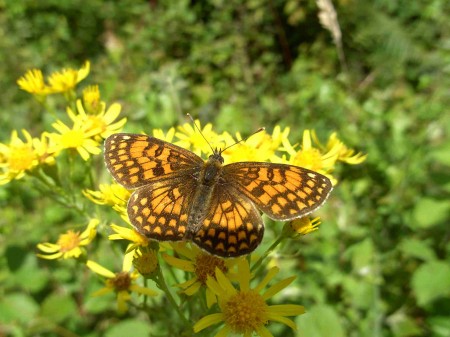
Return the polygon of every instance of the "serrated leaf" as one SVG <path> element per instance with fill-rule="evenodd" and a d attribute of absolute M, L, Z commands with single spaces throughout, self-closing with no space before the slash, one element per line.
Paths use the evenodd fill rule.
<path fill-rule="evenodd" d="M 425 306 L 433 301 L 433 300 L 450 295 L 450 267 L 448 263 L 437 261 L 433 261 L 424 264 L 416 270 L 412 277 L 411 285 L 417 299 L 418 304 L 421 306 Z"/>

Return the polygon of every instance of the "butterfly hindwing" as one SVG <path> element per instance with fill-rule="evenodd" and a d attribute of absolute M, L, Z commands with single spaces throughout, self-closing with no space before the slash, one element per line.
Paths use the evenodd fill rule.
<path fill-rule="evenodd" d="M 264 227 L 262 219 L 259 212 L 251 201 L 239 194 L 235 194 L 233 190 L 225 186 L 217 186 L 213 194 L 207 215 L 203 220 L 201 225 L 193 236 L 193 242 L 210 253 L 224 257 L 234 257 L 250 253 L 258 246 L 262 239 L 264 231 Z"/>
<path fill-rule="evenodd" d="M 195 180 L 177 179 L 175 180 L 166 180 L 161 182 L 157 182 L 137 189 L 131 196 L 128 203 L 127 210 L 130 221 L 137 231 L 149 238 L 161 241 L 176 241 L 183 240 L 188 226 L 187 221 L 188 217 L 189 207 L 192 202 L 192 195 L 191 191 L 195 189 Z"/>

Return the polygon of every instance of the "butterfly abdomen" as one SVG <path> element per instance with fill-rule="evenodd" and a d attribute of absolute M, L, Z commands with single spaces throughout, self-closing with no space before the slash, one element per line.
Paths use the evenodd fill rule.
<path fill-rule="evenodd" d="M 212 155 L 207 162 L 205 162 L 197 179 L 197 188 L 194 194 L 189 212 L 188 220 L 187 237 L 195 235 L 207 215 L 207 210 L 209 210 L 213 194 L 214 196 L 214 189 L 218 187 L 217 182 L 221 176 L 222 168 L 221 162 Z"/>

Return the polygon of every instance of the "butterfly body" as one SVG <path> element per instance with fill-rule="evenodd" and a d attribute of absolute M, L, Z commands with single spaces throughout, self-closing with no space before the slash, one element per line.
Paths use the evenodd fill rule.
<path fill-rule="evenodd" d="M 319 207 L 327 198 L 332 188 L 331 183 L 328 178 L 316 172 L 295 166 L 274 163 L 242 162 L 223 165 L 224 161 L 220 150 L 215 150 L 206 162 L 194 153 L 170 143 L 144 135 L 118 133 L 108 137 L 105 142 L 105 162 L 113 177 L 126 188 L 135 190 L 128 201 L 127 210 L 131 224 L 142 234 L 159 241 L 171 241 L 190 240 L 200 247 L 212 254 L 224 257 L 233 257 L 251 253 L 263 239 L 264 226 L 259 210 L 276 220 L 291 220 L 308 214 Z"/>

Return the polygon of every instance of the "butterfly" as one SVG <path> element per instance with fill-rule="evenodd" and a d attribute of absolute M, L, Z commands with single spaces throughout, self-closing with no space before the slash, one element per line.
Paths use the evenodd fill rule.
<path fill-rule="evenodd" d="M 318 208 L 324 203 L 332 189 L 331 181 L 325 176 L 311 170 L 291 165 L 261 162 L 238 162 L 225 165 L 221 150 L 214 150 L 206 161 L 190 151 L 165 141 L 141 134 L 116 133 L 105 139 L 104 158 L 108 169 L 117 182 L 126 188 L 134 191 L 131 195 L 127 205 L 127 212 L 131 223 L 136 230 L 147 237 L 159 241 L 177 241 L 188 240 L 210 253 L 222 257 L 235 257 L 251 253 L 261 242 L 264 232 L 264 225 L 260 210 L 275 220 L 286 221 L 305 216 Z"/>

